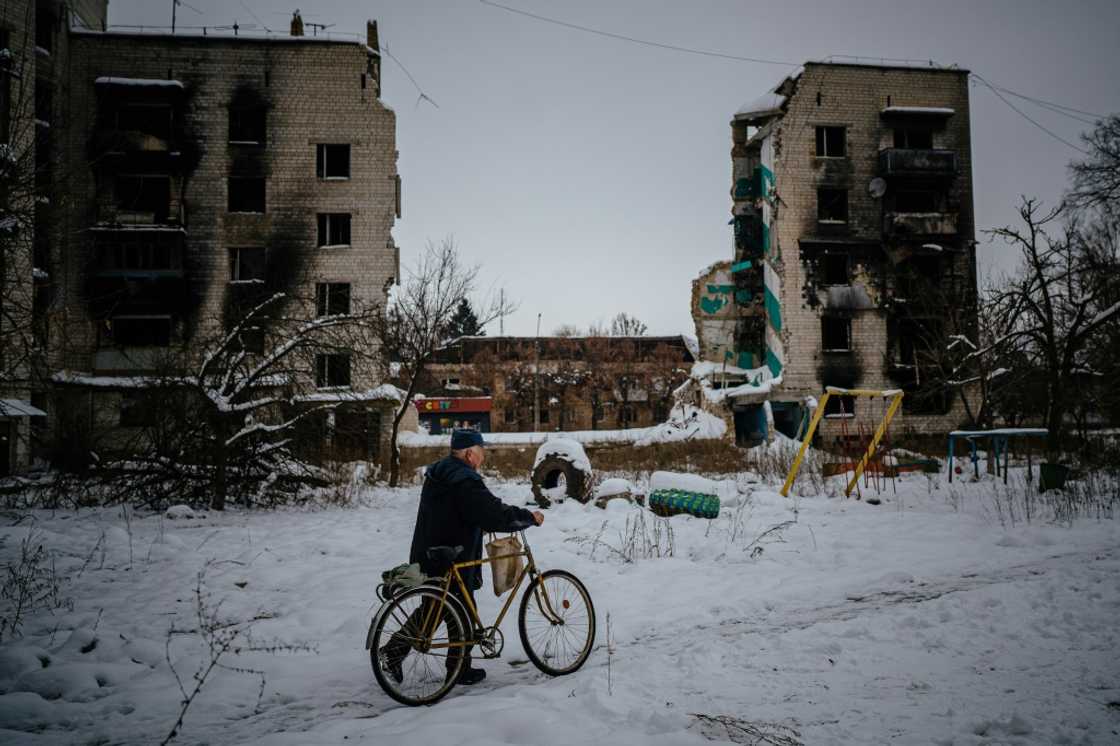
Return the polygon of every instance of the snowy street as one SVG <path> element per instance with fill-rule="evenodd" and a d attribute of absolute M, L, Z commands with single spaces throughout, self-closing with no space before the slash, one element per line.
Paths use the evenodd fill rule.
<path fill-rule="evenodd" d="M 366 489 L 358 507 L 199 515 L 183 519 L 103 508 L 76 513 L 40 511 L 0 532 L 0 560 L 15 562 L 28 536 L 54 554 L 61 602 L 53 612 L 39 609 L 0 648 L 0 741 L 12 744 L 160 743 L 176 721 L 182 697 L 167 658 L 190 693 L 196 671 L 210 660 L 200 635 L 195 588 L 201 571 L 204 612 L 221 623 L 252 623 L 218 664 L 186 713 L 176 743 L 243 744 L 376 743 L 693 744 L 752 741 L 743 733 L 763 733 L 774 743 L 1100 744 L 1120 742 L 1120 527 L 1113 520 L 1001 525 L 994 481 L 950 486 L 910 473 L 878 508 L 840 497 L 780 498 L 771 484 L 721 481 L 722 512 L 715 521 L 673 516 L 671 538 L 650 512 L 616 499 L 603 510 L 569 501 L 547 510 L 545 526 L 526 532 L 540 566 L 570 569 L 588 585 L 598 613 L 596 649 L 580 672 L 551 680 L 528 663 L 518 640 L 516 606 L 503 623 L 506 646 L 501 659 L 481 662 L 490 675 L 482 685 L 456 688 L 434 708 L 397 706 L 375 683 L 363 644 L 380 572 L 406 559 L 420 488 Z M 504 482 L 495 489 L 509 503 L 529 500 L 529 485 Z M 488 580 L 479 595 L 486 620 L 499 609 Z M 638 556 L 627 563 L 623 535 L 636 526 Z M 693 714 L 735 717 L 748 731 L 697 718 Z M 662 557 L 641 557 L 641 542 L 657 541 Z"/>

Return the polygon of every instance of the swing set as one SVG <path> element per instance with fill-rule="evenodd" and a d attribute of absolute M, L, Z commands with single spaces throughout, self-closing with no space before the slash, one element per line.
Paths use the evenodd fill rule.
<path fill-rule="evenodd" d="M 823 416 L 830 397 L 838 397 L 841 438 L 844 460 L 838 473 L 854 470 L 844 494 L 849 498 L 854 488 L 860 500 L 863 496 L 859 484 L 860 477 L 864 476 L 865 488 L 873 482 L 877 496 L 868 496 L 867 503 L 878 504 L 886 478 L 890 477 L 892 489 L 896 489 L 894 479 L 897 472 L 893 467 L 883 463 L 879 447 L 882 442 L 889 452 L 889 424 L 901 406 L 903 394 L 901 390 L 846 389 L 829 386 L 818 404 L 780 493 L 784 498 L 788 496 L 810 443 Z M 885 410 L 881 417 L 855 422 L 855 433 L 849 431 L 849 420 L 855 421 L 855 412 L 844 411 L 846 397 L 857 397 L 880 403 L 879 411 Z M 877 423 L 873 431 L 870 426 Z"/>

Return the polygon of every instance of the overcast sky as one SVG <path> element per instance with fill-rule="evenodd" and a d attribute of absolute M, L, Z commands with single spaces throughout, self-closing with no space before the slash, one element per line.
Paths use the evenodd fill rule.
<path fill-rule="evenodd" d="M 542 334 L 568 322 L 582 327 L 624 311 L 645 320 L 653 334 L 691 333 L 690 282 L 708 264 L 731 257 L 729 121 L 736 108 L 770 88 L 792 68 L 687 54 L 598 36 L 529 18 L 474 0 L 299 0 L 192 0 L 178 11 L 180 24 L 259 24 L 286 31 L 292 9 L 299 6 L 306 21 L 335 25 L 331 30 L 364 34 L 366 17 L 377 18 L 382 42 L 437 105 L 418 101 L 418 90 L 393 60 L 384 61 L 383 99 L 396 110 L 404 215 L 393 231 L 405 264 L 413 262 L 426 242 L 453 235 L 466 259 L 481 266 L 484 286 L 503 287 L 521 308 L 504 322 L 506 334 L 533 334 L 540 313 Z M 733 55 L 797 62 L 837 55 L 922 59 L 969 68 L 1000 87 L 1101 115 L 1120 110 L 1117 41 L 1120 37 L 1120 4 L 1112 0 L 1073 2 L 887 0 L 754 2 L 745 0 L 494 0 L 525 11 L 626 36 Z M 1065 185 L 1069 160 L 1081 154 L 1036 128 L 983 87 L 972 86 L 974 183 L 978 230 L 1011 222 L 1020 193 L 1056 201 Z M 110 24 L 169 24 L 171 0 L 110 0 Z M 1037 122 L 1074 144 L 1087 125 L 1017 99 L 1010 99 Z M 1009 267 L 1008 249 L 978 234 L 981 269 Z"/>

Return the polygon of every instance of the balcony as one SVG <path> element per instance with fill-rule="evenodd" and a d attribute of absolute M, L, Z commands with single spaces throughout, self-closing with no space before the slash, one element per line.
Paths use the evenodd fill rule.
<path fill-rule="evenodd" d="M 894 237 L 917 236 L 952 236 L 958 233 L 959 212 L 889 212 L 884 215 L 885 232 Z"/>
<path fill-rule="evenodd" d="M 904 177 L 949 178 L 956 175 L 958 171 L 957 154 L 954 150 L 890 148 L 879 151 L 879 173 L 886 177 Z"/>

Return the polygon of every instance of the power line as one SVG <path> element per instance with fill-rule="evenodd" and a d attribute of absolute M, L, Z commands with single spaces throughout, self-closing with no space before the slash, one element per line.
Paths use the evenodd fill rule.
<path fill-rule="evenodd" d="M 417 106 L 423 101 L 427 101 L 438 109 L 439 105 L 429 96 L 425 93 L 412 75 L 407 69 L 389 50 L 387 44 L 382 43 L 381 49 L 404 73 L 417 90 L 419 95 L 417 102 Z"/>
<path fill-rule="evenodd" d="M 272 31 L 256 14 L 246 3 L 244 0 L 239 0 L 240 4 L 265 31 L 271 33 Z"/>
<path fill-rule="evenodd" d="M 1100 120 L 1107 118 L 1106 115 L 1081 110 L 1059 104 L 1023 94 L 992 83 L 992 86 L 1002 92 L 1017 98 L 1024 100 L 1051 111 L 1090 125 L 1094 125 Z M 1092 119 L 1085 118 L 1092 117 Z"/>
<path fill-rule="evenodd" d="M 1010 102 L 999 90 L 979 75 L 973 72 L 971 75 L 987 87 L 1002 101 L 1010 108 L 1036 127 L 1052 137 L 1056 140 L 1080 152 L 1085 155 L 1089 155 L 1088 151 L 1067 140 L 1041 124 Z"/>
<path fill-rule="evenodd" d="M 541 21 L 588 33 L 637 44 L 697 55 L 747 62 L 792 67 L 798 67 L 799 63 L 733 55 L 725 53 L 686 47 L 637 38 L 580 25 L 536 14 L 488 0 L 479 0 L 482 4 Z"/>

